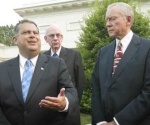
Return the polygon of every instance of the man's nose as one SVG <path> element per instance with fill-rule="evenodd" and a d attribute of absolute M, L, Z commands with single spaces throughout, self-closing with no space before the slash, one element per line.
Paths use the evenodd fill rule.
<path fill-rule="evenodd" d="M 58 38 L 56 34 L 54 35 L 54 39 L 57 39 Z"/>
<path fill-rule="evenodd" d="M 111 24 L 109 20 L 107 22 L 106 20 L 106 25 L 108 28 Z"/>
<path fill-rule="evenodd" d="M 30 32 L 30 36 L 31 38 L 35 37 L 35 33 L 34 32 Z"/>

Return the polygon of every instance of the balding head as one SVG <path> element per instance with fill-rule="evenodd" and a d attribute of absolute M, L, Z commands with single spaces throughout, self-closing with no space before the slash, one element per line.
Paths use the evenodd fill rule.
<path fill-rule="evenodd" d="M 55 24 L 51 24 L 46 30 L 44 38 L 45 40 L 50 46 L 53 51 L 53 52 L 57 52 L 60 48 L 62 43 L 63 37 L 62 32 L 59 26 L 60 25 Z"/>

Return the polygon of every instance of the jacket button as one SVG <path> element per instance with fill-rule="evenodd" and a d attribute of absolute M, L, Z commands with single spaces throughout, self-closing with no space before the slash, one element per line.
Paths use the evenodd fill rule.
<path fill-rule="evenodd" d="M 27 111 L 24 111 L 24 115 L 27 115 Z"/>
<path fill-rule="evenodd" d="M 112 90 L 110 87 L 109 89 L 108 89 L 110 93 Z"/>

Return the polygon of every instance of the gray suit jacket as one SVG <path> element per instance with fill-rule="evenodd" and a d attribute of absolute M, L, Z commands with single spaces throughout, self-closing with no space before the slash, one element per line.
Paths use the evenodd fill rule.
<path fill-rule="evenodd" d="M 62 46 L 59 57 L 64 59 L 65 62 L 68 69 L 69 73 L 71 77 L 71 79 L 76 89 L 77 89 L 79 101 L 81 101 L 83 91 L 85 82 L 85 76 L 83 67 L 82 62 L 81 54 L 78 51 L 71 49 L 63 47 Z M 44 54 L 51 55 L 51 50 L 49 50 L 44 53 Z"/>
<path fill-rule="evenodd" d="M 26 101 L 24 104 L 23 100 L 21 86 L 20 72 L 19 63 L 19 57 L 17 57 L 8 61 L 0 63 L 0 125 L 66 125 L 64 122 L 67 116 L 72 115 L 77 116 L 73 118 L 75 119 L 69 119 L 72 121 L 70 125 L 76 125 L 80 124 L 79 111 L 78 100 L 77 93 L 71 81 L 71 79 L 67 70 L 67 68 L 63 60 L 62 59 L 54 58 L 47 56 L 43 54 L 40 54 L 38 58 L 30 86 Z M 63 87 L 65 87 L 65 94 L 68 99 L 69 103 L 69 107 L 68 112 L 62 112 L 54 111 L 49 109 L 41 108 L 39 106 L 39 102 L 47 96 L 57 97 L 59 90 Z M 75 108 L 76 109 L 74 113 L 70 112 L 70 111 Z"/>
<path fill-rule="evenodd" d="M 115 44 L 116 42 L 114 41 L 110 44 L 100 49 L 95 67 L 92 76 L 92 125 L 94 125 L 99 122 L 104 121 L 112 121 L 114 116 L 116 118 L 120 125 L 150 125 L 150 69 L 150 40 L 143 39 L 134 34 L 132 40 L 119 63 L 113 76 L 112 75 L 112 70 L 114 58 Z"/>

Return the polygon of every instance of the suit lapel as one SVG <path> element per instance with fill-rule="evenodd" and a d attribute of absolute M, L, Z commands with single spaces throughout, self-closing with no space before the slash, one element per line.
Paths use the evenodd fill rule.
<path fill-rule="evenodd" d="M 8 71 L 12 84 L 17 97 L 21 104 L 24 105 L 22 93 L 21 81 L 20 74 L 20 69 L 19 65 L 20 67 L 19 60 L 19 56 L 10 61 L 10 64 L 8 68 Z"/>
<path fill-rule="evenodd" d="M 67 60 L 67 52 L 65 48 L 63 47 L 62 46 L 59 56 L 59 58 L 63 58 L 66 63 Z M 45 53 L 43 53 L 51 56 L 51 49 L 47 51 Z"/>
<path fill-rule="evenodd" d="M 112 78 L 112 82 L 114 82 L 114 81 L 120 74 L 126 66 L 128 62 L 132 59 L 139 48 L 140 42 L 139 37 L 138 36 L 134 34 L 132 39 L 123 56 L 118 65 L 114 74 Z"/>
<path fill-rule="evenodd" d="M 64 59 L 65 63 L 67 60 L 67 53 L 65 48 L 63 47 L 62 46 L 59 57 Z"/>
<path fill-rule="evenodd" d="M 49 51 L 44 52 L 44 54 L 52 56 L 51 55 L 51 50 L 47 50 Z"/>
<path fill-rule="evenodd" d="M 46 56 L 42 54 L 40 54 L 38 58 L 36 66 L 34 72 L 30 86 L 26 101 L 26 103 L 27 103 L 32 95 L 36 89 L 36 87 L 37 87 L 39 83 L 41 78 L 43 75 L 45 71 L 46 65 L 48 60 L 47 56 Z"/>

